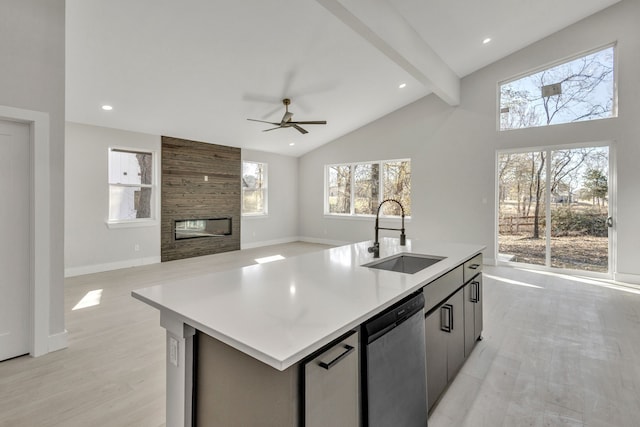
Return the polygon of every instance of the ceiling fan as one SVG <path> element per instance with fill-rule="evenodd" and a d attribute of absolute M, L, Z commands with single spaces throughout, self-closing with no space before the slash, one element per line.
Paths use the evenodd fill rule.
<path fill-rule="evenodd" d="M 306 135 L 308 131 L 298 125 L 308 125 L 313 124 L 324 125 L 328 123 L 325 121 L 291 121 L 292 115 L 294 114 L 288 111 L 288 107 L 292 101 L 287 98 L 281 100 L 285 106 L 285 112 L 280 122 L 271 122 L 262 120 L 252 119 L 248 119 L 246 120 L 267 123 L 277 127 L 263 130 L 263 132 L 274 130 L 276 129 L 293 127 L 301 133 Z"/>

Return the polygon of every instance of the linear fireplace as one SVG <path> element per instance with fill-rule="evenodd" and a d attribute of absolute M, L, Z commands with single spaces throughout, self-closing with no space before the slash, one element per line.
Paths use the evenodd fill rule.
<path fill-rule="evenodd" d="M 179 240 L 206 237 L 226 236 L 232 234 L 232 217 L 223 217 L 221 218 L 198 219 L 176 220 L 174 224 L 175 236 L 175 240 Z"/>

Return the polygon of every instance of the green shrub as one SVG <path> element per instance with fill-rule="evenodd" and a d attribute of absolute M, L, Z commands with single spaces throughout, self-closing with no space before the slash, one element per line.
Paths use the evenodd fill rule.
<path fill-rule="evenodd" d="M 551 232 L 553 236 L 584 235 L 599 237 L 605 237 L 608 235 L 607 218 L 607 213 L 601 213 L 596 210 L 581 212 L 572 211 L 568 206 L 567 208 L 559 208 L 551 211 L 551 217 L 552 225 Z"/>

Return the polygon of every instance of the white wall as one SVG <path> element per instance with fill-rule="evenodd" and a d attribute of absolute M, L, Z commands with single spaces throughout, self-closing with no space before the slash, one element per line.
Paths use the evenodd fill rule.
<path fill-rule="evenodd" d="M 333 241 L 355 241 L 373 238 L 373 221 L 323 218 L 323 168 L 325 164 L 407 157 L 412 159 L 412 221 L 407 226 L 407 236 L 428 239 L 475 242 L 487 245 L 487 258 L 492 259 L 494 253 L 495 157 L 496 149 L 547 146 L 587 142 L 614 141 L 617 152 L 618 208 L 616 223 L 618 243 L 616 271 L 626 280 L 637 280 L 640 273 L 640 223 L 637 218 L 640 207 L 640 140 L 640 54 L 640 28 L 637 24 L 640 14 L 640 1 L 625 0 L 477 72 L 462 80 L 462 101 L 459 107 L 449 107 L 434 96 L 429 96 L 314 151 L 300 158 L 300 234 L 306 238 Z M 540 66 L 614 41 L 618 41 L 618 58 L 619 118 L 507 132 L 496 131 L 497 97 L 497 82 Z"/>
<path fill-rule="evenodd" d="M 160 166 L 161 140 L 159 136 L 67 122 L 66 127 L 66 172 L 65 259 L 65 275 L 70 276 L 152 263 L 160 262 L 160 226 L 157 220 L 153 226 L 140 226 L 132 228 L 107 228 L 109 194 L 108 181 L 108 148 L 113 147 L 153 150 L 158 160 L 153 166 Z M 156 197 L 160 200 L 160 189 L 159 170 L 157 170 Z"/>
<path fill-rule="evenodd" d="M 64 0 L 4 0 L 1 7 L 0 20 L 0 57 L 2 61 L 0 84 L 0 105 L 49 113 L 50 129 L 50 234 L 47 238 L 50 243 L 50 275 L 47 279 L 49 286 L 49 322 L 50 336 L 64 335 L 64 283 L 63 279 L 64 199 L 64 111 L 65 55 L 64 34 L 65 4 Z M 50 350 L 66 345 L 66 340 L 62 337 L 58 344 L 50 342 L 49 346 Z"/>
<path fill-rule="evenodd" d="M 66 162 L 65 275 L 70 276 L 152 263 L 160 262 L 160 225 L 126 228 L 108 228 L 106 224 L 108 213 L 108 148 L 114 146 L 126 148 L 153 150 L 160 156 L 161 152 L 161 140 L 160 136 L 132 132 L 75 123 L 66 123 Z M 242 156 L 244 160 L 268 163 L 268 215 L 264 217 L 243 217 L 241 225 L 241 246 L 247 248 L 298 240 L 298 158 L 251 150 L 242 150 Z M 140 251 L 134 250 L 137 244 Z M 160 193 L 158 186 L 157 198 Z"/>
<path fill-rule="evenodd" d="M 243 249 L 271 244 L 289 242 L 298 240 L 298 158 L 269 153 L 242 149 L 242 160 L 267 163 L 268 167 L 268 215 L 264 217 L 242 217 L 241 232 L 241 245 Z"/>

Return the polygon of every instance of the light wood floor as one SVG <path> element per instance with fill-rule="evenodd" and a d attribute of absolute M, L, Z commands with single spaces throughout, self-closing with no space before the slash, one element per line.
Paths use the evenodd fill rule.
<path fill-rule="evenodd" d="M 546 426 L 633 427 L 640 426 L 640 288 L 632 286 L 502 267 L 485 267 L 484 292 L 484 336 L 429 419 L 429 427 L 485 426 L 489 427 Z M 164 426 L 165 375 L 164 370 L 164 331 L 159 325 L 159 312 L 130 297 L 130 291 L 169 279 L 253 264 L 255 258 L 279 254 L 286 257 L 326 248 L 322 245 L 294 243 L 70 278 L 65 281 L 66 326 L 69 332 L 69 348 L 38 358 L 22 357 L 0 363 L 0 427 L 39 426 Z M 103 289 L 99 306 L 71 310 L 88 291 Z"/>

